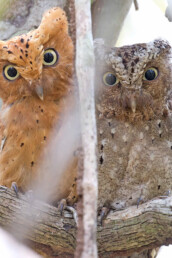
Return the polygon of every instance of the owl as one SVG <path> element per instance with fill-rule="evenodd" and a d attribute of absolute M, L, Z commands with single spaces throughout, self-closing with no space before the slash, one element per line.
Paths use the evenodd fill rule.
<path fill-rule="evenodd" d="M 42 159 L 42 152 L 48 148 L 48 143 L 50 136 L 52 130 L 57 123 L 60 128 L 60 122 L 63 111 L 70 108 L 68 98 L 73 93 L 74 89 L 72 77 L 74 52 L 72 41 L 68 33 L 68 22 L 64 11 L 58 7 L 51 9 L 45 13 L 38 28 L 23 35 L 12 38 L 7 41 L 0 41 L 0 96 L 3 100 L 3 104 L 0 113 L 0 138 L 1 142 L 0 157 L 0 185 L 4 185 L 10 187 L 13 182 L 16 182 L 18 188 L 25 192 L 30 188 L 35 178 Z M 64 172 L 64 182 L 55 197 L 59 199 L 67 197 L 70 193 L 69 189 L 74 178 L 76 162 L 72 162 L 71 168 Z"/>
<path fill-rule="evenodd" d="M 122 209 L 129 206 L 138 204 L 138 200 L 147 201 L 155 197 L 166 194 L 166 192 L 172 189 L 172 81 L 171 48 L 169 43 L 164 40 L 157 39 L 149 43 L 112 48 L 105 46 L 101 40 L 96 40 L 95 45 L 96 67 L 96 73 L 95 81 L 96 111 L 98 134 L 98 170 L 99 192 L 98 206 L 102 211 L 102 216 L 105 216 L 110 208 L 115 209 Z"/>

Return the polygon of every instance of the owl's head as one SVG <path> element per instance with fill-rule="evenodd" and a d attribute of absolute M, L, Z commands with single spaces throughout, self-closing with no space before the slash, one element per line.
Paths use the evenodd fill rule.
<path fill-rule="evenodd" d="M 153 42 L 142 44 L 137 44 L 116 48 L 107 48 L 100 39 L 95 42 L 96 66 L 96 75 L 95 82 L 96 80 L 97 107 L 99 111 L 107 117 L 115 116 L 119 119 L 134 121 L 141 120 L 149 120 L 156 116 L 168 116 L 168 102 L 170 95 L 172 95 L 172 86 L 171 79 L 172 81 L 171 64 L 171 48 L 167 41 L 161 40 L 154 40 Z"/>
<path fill-rule="evenodd" d="M 68 24 L 66 16 L 63 10 L 59 8 L 53 8 L 44 14 L 44 15 L 40 25 L 38 28 L 26 34 L 19 36 L 17 36 L 7 41 L 0 41 L 0 97 L 6 102 L 10 103 L 27 96 L 32 96 L 36 98 L 40 98 L 42 100 L 50 98 L 57 100 L 66 95 L 67 92 L 71 90 L 69 84 L 72 78 L 73 56 L 73 46 L 72 41 L 68 34 Z"/>

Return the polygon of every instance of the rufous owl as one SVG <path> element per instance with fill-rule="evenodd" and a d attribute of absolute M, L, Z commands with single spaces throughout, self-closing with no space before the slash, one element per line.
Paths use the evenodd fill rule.
<path fill-rule="evenodd" d="M 152 42 L 112 48 L 105 46 L 102 40 L 98 38 L 95 42 L 96 65 L 95 80 L 96 109 L 98 138 L 98 169 L 99 191 L 98 205 L 100 209 L 104 207 L 115 209 L 120 209 L 132 205 L 136 205 L 139 200 L 147 201 L 155 197 L 166 194 L 166 192 L 172 189 L 172 76 L 171 53 L 171 46 L 164 40 L 157 39 Z"/>
<path fill-rule="evenodd" d="M 0 185 L 11 186 L 12 182 L 16 182 L 17 186 L 24 192 L 30 188 L 37 175 L 37 171 L 41 163 L 41 155 L 42 151 L 49 147 L 47 143 L 50 137 L 50 134 L 55 125 L 59 123 L 63 111 L 69 108 L 68 97 L 74 92 L 73 78 L 73 59 L 74 55 L 73 44 L 68 32 L 68 24 L 65 12 L 61 9 L 57 7 L 51 9 L 45 13 L 38 28 L 23 35 L 12 38 L 7 41 L 0 41 L 0 96 L 3 100 L 3 104 L 0 113 L 0 135 L 1 141 L 0 164 Z M 76 162 L 72 162 L 71 169 L 63 173 L 64 183 L 58 191 L 58 199 L 65 198 L 68 196 L 70 187 L 74 178 L 76 171 Z"/>

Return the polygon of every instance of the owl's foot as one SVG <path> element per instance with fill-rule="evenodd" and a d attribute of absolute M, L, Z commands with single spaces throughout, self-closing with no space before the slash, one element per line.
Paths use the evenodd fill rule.
<path fill-rule="evenodd" d="M 74 220 L 75 218 L 76 225 L 77 223 L 77 215 L 76 211 L 72 206 L 76 203 L 78 198 L 77 193 L 76 178 L 74 178 L 74 181 L 70 189 L 70 191 L 68 197 L 65 199 L 61 199 L 58 205 L 58 208 L 62 217 L 63 213 L 63 211 L 66 210 L 70 211 L 71 212 L 72 212 Z"/>
<path fill-rule="evenodd" d="M 143 201 L 143 198 L 141 197 L 140 196 L 137 200 L 137 208 L 139 207 L 139 203 L 140 205 Z"/>
<path fill-rule="evenodd" d="M 76 203 L 78 198 L 77 193 L 76 178 L 74 178 L 74 181 L 70 189 L 70 192 L 67 198 L 65 199 L 63 199 L 60 201 L 58 206 L 60 211 L 61 217 L 63 214 L 63 210 L 68 206 L 73 206 L 74 204 L 75 203 Z"/>
<path fill-rule="evenodd" d="M 13 189 L 15 193 L 17 198 L 19 198 L 19 194 L 18 196 L 19 190 L 16 182 L 12 182 L 11 187 L 12 191 Z"/>
<path fill-rule="evenodd" d="M 76 224 L 78 227 L 78 216 L 77 212 L 75 208 L 71 206 L 66 206 L 66 210 L 70 211 L 72 214 Z"/>
<path fill-rule="evenodd" d="M 11 188 L 15 193 L 17 198 L 19 198 L 19 193 L 24 194 L 30 203 L 33 202 L 34 196 L 34 195 L 32 190 L 28 190 L 28 191 L 24 193 L 21 188 L 19 188 L 16 182 L 12 182 L 11 187 Z"/>
<path fill-rule="evenodd" d="M 70 211 L 72 214 L 75 221 L 76 225 L 78 225 L 78 219 L 77 212 L 74 207 L 67 205 L 68 204 L 68 200 L 66 199 L 62 199 L 59 203 L 58 208 L 60 212 L 60 215 L 63 216 L 64 210 Z"/>
<path fill-rule="evenodd" d="M 107 216 L 110 210 L 111 209 L 107 207 L 103 207 L 101 210 L 100 215 L 100 224 L 102 227 L 103 223 L 103 222 Z"/>
<path fill-rule="evenodd" d="M 71 194 L 65 199 L 61 199 L 59 203 L 58 204 L 58 208 L 62 217 L 63 213 L 63 212 L 66 208 L 67 210 L 67 207 L 72 207 L 74 204 L 75 203 L 77 202 L 77 198 L 75 194 L 72 198 L 71 195 L 73 194 Z"/>
<path fill-rule="evenodd" d="M 163 199 L 164 199 L 170 196 L 171 195 L 171 191 L 169 189 L 165 194 L 158 197 L 158 198 Z"/>
<path fill-rule="evenodd" d="M 164 199 L 170 196 L 171 195 L 171 191 L 169 190 L 167 191 L 166 191 L 164 195 L 157 196 L 154 198 L 152 199 Z M 142 202 L 143 204 L 143 198 L 141 197 L 139 197 L 137 201 L 137 209 Z"/>
<path fill-rule="evenodd" d="M 62 199 L 59 203 L 58 206 L 59 212 L 60 210 L 60 214 L 62 217 L 64 209 L 67 207 L 67 200 L 66 199 Z"/>

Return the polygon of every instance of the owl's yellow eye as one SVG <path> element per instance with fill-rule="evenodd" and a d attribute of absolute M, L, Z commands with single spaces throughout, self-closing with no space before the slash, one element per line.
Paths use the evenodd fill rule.
<path fill-rule="evenodd" d="M 152 67 L 148 69 L 147 69 L 144 75 L 143 80 L 146 80 L 151 81 L 157 78 L 158 74 L 159 74 L 157 69 Z"/>
<path fill-rule="evenodd" d="M 119 80 L 114 73 L 108 72 L 104 74 L 103 77 L 103 81 L 106 86 L 112 86 L 116 85 L 119 81 Z"/>
<path fill-rule="evenodd" d="M 8 65 L 4 67 L 3 70 L 3 74 L 6 79 L 12 81 L 18 78 L 19 76 L 19 74 L 16 68 L 12 65 Z"/>
<path fill-rule="evenodd" d="M 57 52 L 53 49 L 48 49 L 44 51 L 44 57 L 43 64 L 46 66 L 51 66 L 55 64 L 58 60 L 59 56 Z"/>

